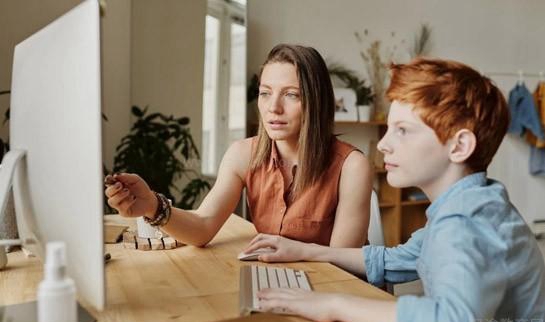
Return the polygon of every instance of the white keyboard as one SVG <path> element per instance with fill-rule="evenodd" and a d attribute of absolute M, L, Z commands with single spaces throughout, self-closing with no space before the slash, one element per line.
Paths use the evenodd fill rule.
<path fill-rule="evenodd" d="M 240 289 L 239 293 L 240 299 L 240 309 L 241 315 L 248 315 L 253 312 L 259 312 L 257 293 L 260 290 L 267 288 L 298 288 L 306 290 L 312 290 L 305 272 L 301 270 L 295 270 L 288 268 L 252 265 L 240 267 Z M 275 311 L 275 313 L 287 313 L 283 311 Z"/>

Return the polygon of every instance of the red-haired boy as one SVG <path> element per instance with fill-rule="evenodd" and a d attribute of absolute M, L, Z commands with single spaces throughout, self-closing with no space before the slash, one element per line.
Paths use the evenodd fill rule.
<path fill-rule="evenodd" d="M 314 320 L 369 321 L 512 321 L 543 322 L 545 318 L 545 265 L 535 239 L 524 221 L 509 200 L 505 187 L 500 183 L 486 177 L 486 171 L 506 132 L 509 121 L 509 111 L 500 90 L 487 78 L 465 65 L 454 61 L 418 59 L 408 64 L 391 65 L 392 79 L 387 94 L 392 103 L 388 119 L 388 130 L 377 146 L 384 153 L 388 181 L 392 186 L 403 187 L 415 186 L 421 188 L 433 204 L 426 210 L 427 222 L 425 227 L 415 232 L 406 243 L 397 247 L 365 246 L 361 249 L 335 249 L 313 244 L 305 244 L 277 236 L 259 235 L 250 243 L 247 252 L 263 247 L 274 247 L 276 252 L 260 256 L 261 261 L 327 261 L 358 274 L 365 274 L 371 283 L 381 286 L 385 281 L 395 283 L 421 278 L 426 295 L 420 297 L 408 295 L 399 297 L 396 301 L 379 301 L 347 295 L 322 293 L 283 289 L 263 290 L 259 295 L 263 309 L 282 308 Z"/>

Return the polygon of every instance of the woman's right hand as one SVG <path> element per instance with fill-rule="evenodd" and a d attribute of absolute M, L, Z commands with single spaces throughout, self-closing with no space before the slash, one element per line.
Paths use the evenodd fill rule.
<path fill-rule="evenodd" d="M 307 255 L 306 253 L 311 246 L 313 245 L 298 241 L 289 239 L 285 237 L 260 233 L 252 240 L 244 251 L 244 253 L 251 253 L 259 249 L 266 248 L 271 248 L 275 251 L 259 255 L 258 260 L 264 262 L 293 262 L 305 260 Z"/>
<path fill-rule="evenodd" d="M 146 216 L 150 218 L 154 217 L 157 209 L 158 203 L 157 199 L 155 195 L 148 185 L 142 178 L 135 174 L 131 174 L 121 173 L 122 174 L 109 175 L 106 177 L 106 181 L 116 181 L 111 185 L 107 186 L 105 190 L 105 194 L 108 199 L 108 205 L 118 211 L 120 215 L 127 217 L 131 217 Z"/>

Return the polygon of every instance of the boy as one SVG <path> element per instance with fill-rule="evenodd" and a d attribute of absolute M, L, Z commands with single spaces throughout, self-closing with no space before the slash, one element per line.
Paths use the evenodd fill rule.
<path fill-rule="evenodd" d="M 506 132 L 509 120 L 508 108 L 500 91 L 491 81 L 467 66 L 453 61 L 418 59 L 408 64 L 391 65 L 392 79 L 387 94 L 392 103 L 388 119 L 388 131 L 378 144 L 379 151 L 384 152 L 388 183 L 397 187 L 417 186 L 423 190 L 432 203 L 426 211 L 427 223 L 425 227 L 415 232 L 407 243 L 397 247 L 365 246 L 361 249 L 336 249 L 293 241 L 279 236 L 257 235 L 245 252 L 264 247 L 273 247 L 276 252 L 260 256 L 261 261 L 327 261 L 357 274 L 366 274 L 369 282 L 379 286 L 386 282 L 404 282 L 421 278 L 425 293 L 423 297 L 403 296 L 394 301 L 380 301 L 339 294 L 328 294 L 285 289 L 264 290 L 259 294 L 261 306 L 266 309 L 280 307 L 314 320 L 371 321 L 522 321 L 543 322 L 545 318 L 545 264 L 533 235 L 510 201 L 503 185 L 486 177 L 486 171 Z"/>

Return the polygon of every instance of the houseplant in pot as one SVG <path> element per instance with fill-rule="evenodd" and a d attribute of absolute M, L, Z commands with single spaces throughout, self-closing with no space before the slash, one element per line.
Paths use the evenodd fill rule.
<path fill-rule="evenodd" d="M 210 189 L 210 183 L 203 179 L 194 167 L 199 163 L 200 156 L 189 129 L 190 118 L 169 116 L 157 112 L 148 114 L 148 107 L 142 109 L 137 106 L 132 106 L 131 113 L 136 119 L 129 133 L 122 139 L 116 150 L 113 167 L 113 172 L 123 172 L 136 173 L 142 177 L 154 191 L 160 192 L 172 200 L 173 205 L 185 209 L 192 209 L 200 196 Z M 182 178 L 189 182 L 181 190 L 176 184 Z"/>
<path fill-rule="evenodd" d="M 360 79 L 353 70 L 351 70 L 339 64 L 332 64 L 328 66 L 329 74 L 342 82 L 344 86 L 353 90 L 356 95 L 356 104 L 358 108 L 358 118 L 360 122 L 365 122 L 370 120 L 371 112 L 371 104 L 373 101 L 373 96 L 370 87 L 366 85 L 365 80 Z"/>

